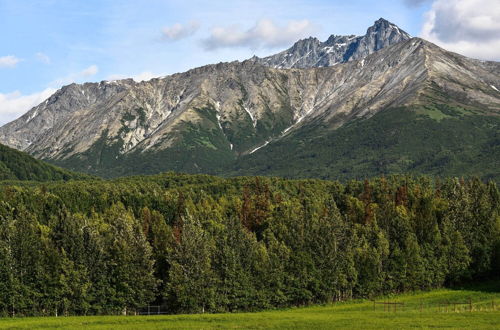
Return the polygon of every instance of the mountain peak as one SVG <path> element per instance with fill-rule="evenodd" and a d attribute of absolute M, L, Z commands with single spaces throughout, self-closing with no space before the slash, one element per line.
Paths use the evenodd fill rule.
<path fill-rule="evenodd" d="M 380 18 L 369 28 L 364 36 L 358 36 L 352 35 L 342 36 L 333 34 L 324 42 L 319 41 L 317 38 L 311 37 L 297 41 L 292 47 L 280 53 L 263 58 L 254 58 L 253 60 L 264 65 L 277 68 L 293 68 L 324 67 L 363 58 L 372 53 L 390 45 L 406 40 L 411 39 L 411 36 L 394 24 L 383 18 Z"/>
<path fill-rule="evenodd" d="M 383 25 L 388 25 L 392 24 L 392 23 L 385 19 L 381 17 L 382 18 L 380 18 L 374 22 L 374 25 L 378 25 L 376 26 Z"/>
<path fill-rule="evenodd" d="M 292 47 L 297 46 L 308 44 L 318 44 L 321 42 L 315 37 L 310 37 L 302 39 L 301 39 L 296 42 L 295 43 Z"/>
<path fill-rule="evenodd" d="M 397 32 L 395 33 L 404 34 L 408 39 L 412 37 L 406 32 L 401 29 L 395 24 L 383 18 L 379 18 L 372 26 L 368 28 L 367 33 L 379 31 L 384 30 L 393 30 Z"/>

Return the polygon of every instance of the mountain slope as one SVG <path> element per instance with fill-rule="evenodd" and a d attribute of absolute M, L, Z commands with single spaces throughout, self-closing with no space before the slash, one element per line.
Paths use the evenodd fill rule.
<path fill-rule="evenodd" d="M 445 152 L 453 152 L 461 164 L 473 165 L 478 169 L 464 172 L 490 177 L 496 175 L 489 165 L 499 158 L 495 134 L 500 108 L 500 92 L 499 63 L 478 61 L 448 52 L 422 39 L 414 38 L 387 46 L 361 59 L 326 67 L 278 69 L 262 65 L 253 60 L 204 66 L 182 73 L 139 83 L 129 80 L 67 86 L 19 119 L 0 128 L 0 141 L 67 168 L 105 176 L 114 176 L 157 172 L 171 170 L 195 173 L 243 174 L 252 173 L 290 175 L 276 168 L 294 158 L 293 168 L 313 167 L 316 176 L 342 176 L 340 168 L 332 165 L 332 158 L 318 157 L 318 163 L 311 167 L 306 160 L 310 151 L 321 154 L 334 152 L 333 157 L 340 159 L 342 150 L 328 142 L 341 134 L 343 138 L 357 143 L 346 144 L 346 151 L 364 150 L 359 140 L 381 139 L 380 150 L 384 150 L 392 128 L 386 131 L 373 125 L 385 109 L 391 114 L 383 124 L 400 115 L 395 109 L 408 109 L 406 120 L 394 121 L 406 134 L 398 138 L 399 145 L 384 162 L 399 162 L 406 157 L 402 153 L 419 152 L 415 147 L 433 141 Z M 473 164 L 461 158 L 472 157 L 470 153 L 460 154 L 454 146 L 441 143 L 440 127 L 446 124 L 448 132 L 458 131 L 465 132 L 461 144 L 468 148 L 479 148 L 493 157 L 488 164 Z M 403 166 L 386 166 L 382 169 L 367 165 L 366 173 L 389 173 L 411 170 Z M 415 172 L 446 174 L 446 166 L 440 169 L 416 166 Z M 423 118 L 432 120 L 427 126 L 435 130 L 423 130 L 416 125 Z M 423 149 L 428 158 L 437 159 L 436 149 Z M 358 130 L 348 130 L 348 124 L 363 123 Z M 278 153 L 284 160 L 275 159 L 278 146 L 286 148 Z M 373 163 L 379 163 L 380 153 L 374 153 Z M 413 167 L 421 158 L 409 157 Z M 484 123 L 478 126 L 471 125 L 476 119 Z M 378 134 L 368 135 L 368 127 Z M 360 157 L 358 163 L 371 162 Z M 345 178 L 358 175 L 352 171 Z M 451 168 L 448 173 L 459 173 Z M 466 129 L 474 130 L 470 135 Z"/>
<path fill-rule="evenodd" d="M 83 174 L 75 173 L 47 164 L 32 157 L 26 154 L 0 144 L 0 180 L 22 180 L 45 181 L 52 181 L 89 178 L 88 176 Z"/>
<path fill-rule="evenodd" d="M 409 42 L 389 47 L 377 55 L 362 61 L 367 66 L 373 58 L 387 62 L 388 75 L 377 92 L 377 97 L 392 92 L 401 96 L 389 98 L 397 102 L 387 102 L 382 111 L 371 111 L 363 103 L 351 110 L 351 118 L 344 121 L 345 125 L 339 125 L 340 118 L 330 112 L 321 113 L 318 118 L 310 117 L 309 123 L 302 128 L 268 144 L 253 154 L 240 158 L 232 169 L 224 169 L 232 175 L 278 175 L 287 177 L 360 178 L 383 174 L 404 173 L 423 173 L 442 176 L 449 175 L 457 176 L 472 175 L 500 181 L 500 94 L 498 87 L 500 63 L 474 60 L 444 50 L 428 42 L 413 38 L 409 43 L 419 43 L 419 56 L 404 64 L 408 71 L 404 73 L 404 81 L 414 81 L 413 87 L 403 89 L 399 84 L 403 81 L 391 80 L 401 75 L 401 72 L 389 72 L 395 69 L 391 62 L 401 57 L 401 52 L 393 51 L 400 47 L 405 48 Z M 368 85 L 354 90 L 345 96 L 351 102 L 358 104 L 361 96 L 368 92 Z M 355 80 L 359 80 L 356 70 L 351 70 Z M 340 104 L 334 107 L 340 109 Z"/>
<path fill-rule="evenodd" d="M 361 179 L 378 175 L 405 174 L 409 173 L 442 176 L 475 176 L 500 182 L 500 117 L 477 114 L 459 107 L 453 107 L 442 104 L 422 107 L 415 106 L 392 108 L 380 112 L 366 120 L 355 120 L 335 130 L 313 127 L 301 130 L 286 138 L 279 140 L 252 154 L 241 158 L 230 168 L 225 168 L 223 172 L 230 175 L 270 175 L 294 178 L 349 179 Z"/>
<path fill-rule="evenodd" d="M 276 68 L 299 68 L 322 67 L 330 66 L 354 60 L 359 60 L 387 46 L 411 39 L 410 35 L 392 23 L 382 18 L 375 22 L 373 26 L 369 27 L 364 36 L 353 36 L 355 35 L 343 36 L 331 35 L 325 42 L 321 42 L 316 38 L 310 38 L 301 40 L 296 43 L 290 48 L 277 54 L 262 58 L 254 57 L 253 60 L 264 65 Z"/>

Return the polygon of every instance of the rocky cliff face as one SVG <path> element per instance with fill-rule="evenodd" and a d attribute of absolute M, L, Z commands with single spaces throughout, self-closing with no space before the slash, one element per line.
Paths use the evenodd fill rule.
<path fill-rule="evenodd" d="M 97 104 L 121 97 L 122 93 L 132 86 L 134 83 L 132 79 L 128 79 L 112 83 L 102 83 L 98 84 L 90 83 L 86 83 L 81 85 L 73 84 L 63 87 L 42 103 L 32 109 L 18 119 L 11 122 L 0 128 L 0 138 L 3 143 L 19 150 L 26 150 L 29 146 L 40 138 L 46 132 L 63 124 L 77 112 Z M 79 123 L 72 123 L 75 125 Z"/>
<path fill-rule="evenodd" d="M 111 176 L 123 174 L 151 173 L 163 170 L 176 170 L 190 172 L 212 172 L 246 155 L 250 155 L 302 129 L 332 129 L 358 118 L 369 118 L 383 109 L 412 105 L 422 105 L 439 102 L 455 105 L 488 115 L 498 115 L 500 110 L 500 92 L 499 63 L 473 60 L 446 51 L 424 40 L 415 38 L 384 47 L 387 38 L 406 38 L 406 34 L 386 21 L 380 21 L 368 31 L 374 38 L 357 38 L 357 48 L 345 63 L 327 67 L 277 69 L 253 60 L 204 66 L 182 73 L 138 83 L 126 80 L 67 86 L 17 120 L 0 128 L 0 142 L 69 168 Z M 331 40 L 346 40 L 351 37 L 332 37 Z M 376 25 L 389 27 L 379 30 Z"/>
<path fill-rule="evenodd" d="M 296 43 L 290 48 L 277 54 L 262 58 L 254 57 L 253 60 L 261 64 L 275 68 L 298 68 L 325 67 L 363 58 L 383 48 L 402 41 L 410 39 L 410 35 L 395 25 L 386 20 L 381 18 L 375 22 L 373 26 L 369 27 L 364 36 L 341 36 L 331 35 L 324 43 L 315 38 L 310 38 L 301 40 Z"/>

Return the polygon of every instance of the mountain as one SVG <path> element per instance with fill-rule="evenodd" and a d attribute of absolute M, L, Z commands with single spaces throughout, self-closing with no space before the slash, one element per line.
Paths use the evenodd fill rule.
<path fill-rule="evenodd" d="M 329 111 L 312 113 L 300 129 L 296 129 L 273 141 L 254 153 L 241 158 L 228 171 L 230 175 L 277 175 L 287 177 L 308 177 L 330 179 L 344 179 L 370 177 L 375 175 L 400 173 L 429 174 L 441 176 L 459 176 L 470 175 L 500 181 L 500 92 L 498 86 L 500 82 L 500 63 L 475 60 L 446 51 L 429 42 L 416 38 L 387 48 L 360 61 L 344 65 L 352 80 L 362 83 L 356 87 L 350 87 L 347 93 L 333 93 L 338 100 Z M 356 66 L 371 67 L 378 62 L 386 62 L 387 74 L 366 80 L 365 69 L 356 70 Z M 407 52 L 409 45 L 413 52 Z M 348 111 L 341 113 L 346 106 Z"/>
<path fill-rule="evenodd" d="M 442 175 L 475 175 L 498 179 L 500 92 L 500 64 L 470 59 L 444 50 L 422 39 L 413 38 L 389 45 L 357 60 L 352 55 L 345 63 L 324 67 L 280 69 L 251 60 L 203 66 L 186 72 L 138 83 L 131 80 L 108 81 L 65 86 L 46 101 L 16 120 L 0 128 L 0 142 L 28 152 L 36 157 L 70 169 L 106 176 L 152 173 L 168 170 L 196 173 L 239 174 L 272 174 L 296 177 L 348 178 L 366 175 L 405 172 L 427 173 Z M 389 40 L 374 43 L 381 46 L 403 31 L 388 22 L 379 20 L 374 27 L 388 25 L 388 29 L 370 28 L 369 33 Z M 373 44 L 364 36 L 356 44 Z M 360 57 L 366 47 L 358 47 Z"/>
<path fill-rule="evenodd" d="M 253 57 L 252 60 L 267 66 L 275 68 L 301 68 L 324 67 L 361 59 L 383 48 L 399 42 L 411 39 L 411 36 L 394 24 L 382 18 L 380 18 L 369 28 L 364 36 L 354 36 L 356 35 L 343 36 L 331 35 L 325 42 L 321 42 L 316 38 L 312 37 L 298 41 L 290 48 L 277 54 L 263 58 Z"/>
<path fill-rule="evenodd" d="M 0 180 L 21 180 L 44 181 L 53 181 L 77 179 L 89 178 L 87 175 L 75 173 L 47 164 L 26 154 L 8 147 L 0 144 Z"/>

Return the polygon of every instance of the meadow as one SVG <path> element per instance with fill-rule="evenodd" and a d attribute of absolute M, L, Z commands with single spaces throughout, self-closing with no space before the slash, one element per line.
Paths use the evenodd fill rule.
<path fill-rule="evenodd" d="M 34 317 L 28 318 L 0 318 L 0 328 L 17 329 L 73 329 L 77 328 L 94 329 L 216 329 L 220 328 L 313 329 L 345 328 L 362 329 L 371 329 L 390 328 L 394 329 L 415 328 L 478 329 L 498 329 L 500 325 L 500 282 L 490 282 L 483 285 L 462 289 L 439 289 L 431 291 L 375 298 L 376 304 L 371 300 L 356 300 L 331 304 L 251 313 L 232 313 L 210 314 L 129 316 Z M 381 302 L 401 303 L 394 311 L 394 305 L 377 304 Z"/>

